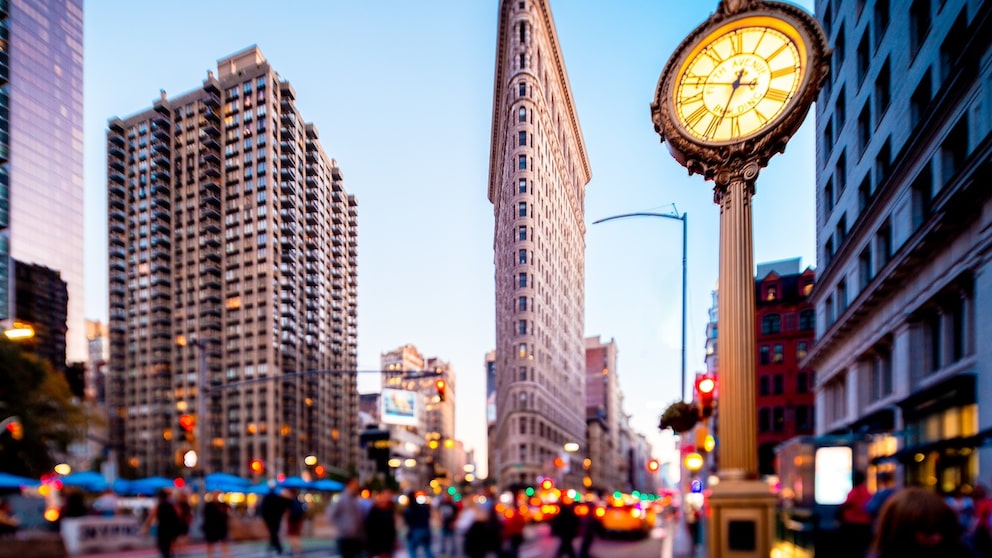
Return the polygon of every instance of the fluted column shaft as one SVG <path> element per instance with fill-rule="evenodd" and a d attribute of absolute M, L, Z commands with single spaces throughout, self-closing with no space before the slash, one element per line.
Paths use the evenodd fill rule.
<path fill-rule="evenodd" d="M 719 367 L 718 376 L 719 465 L 721 475 L 757 477 L 757 447 L 755 393 L 755 304 L 753 267 L 752 206 L 754 174 L 749 180 L 739 174 L 730 178 L 725 185 L 717 184 L 715 200 L 720 206 L 720 238 L 718 296 Z"/>

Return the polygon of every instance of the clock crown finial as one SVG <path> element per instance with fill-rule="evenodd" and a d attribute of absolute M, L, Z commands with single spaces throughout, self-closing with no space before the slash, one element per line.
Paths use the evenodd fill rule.
<path fill-rule="evenodd" d="M 719 14 L 725 15 L 731 15 L 746 10 L 754 8 L 759 4 L 761 0 L 721 0 L 717 10 Z"/>

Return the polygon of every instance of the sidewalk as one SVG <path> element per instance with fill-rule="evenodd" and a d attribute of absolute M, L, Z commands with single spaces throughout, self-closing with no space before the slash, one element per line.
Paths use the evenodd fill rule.
<path fill-rule="evenodd" d="M 701 528 L 700 538 L 702 539 L 700 544 L 694 546 L 688 528 L 681 517 L 676 522 L 668 524 L 669 529 L 669 533 L 673 540 L 672 547 L 672 558 L 707 558 L 705 523 Z"/>

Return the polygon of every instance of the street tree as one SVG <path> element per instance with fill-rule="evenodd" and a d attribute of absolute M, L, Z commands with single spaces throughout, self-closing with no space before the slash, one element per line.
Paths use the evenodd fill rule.
<path fill-rule="evenodd" d="M 16 416 L 20 424 L 19 440 L 5 432 L 0 432 L 0 471 L 35 478 L 51 470 L 56 463 L 56 456 L 64 454 L 71 442 L 85 435 L 85 414 L 81 405 L 74 400 L 64 375 L 54 370 L 50 363 L 26 352 L 14 342 L 0 339 L 0 420 Z"/>

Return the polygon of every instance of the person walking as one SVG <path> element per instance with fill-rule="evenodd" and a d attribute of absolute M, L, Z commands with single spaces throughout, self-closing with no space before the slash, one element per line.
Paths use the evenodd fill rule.
<path fill-rule="evenodd" d="M 450 494 L 445 494 L 440 503 L 438 509 L 440 520 L 440 554 L 453 556 L 457 554 L 457 549 L 455 535 L 455 525 L 459 510 Z"/>
<path fill-rule="evenodd" d="M 423 548 L 426 558 L 435 558 L 431 548 L 432 540 L 430 523 L 431 511 L 426 502 L 426 496 L 422 493 L 409 492 L 408 497 L 408 504 L 403 513 L 403 518 L 408 528 L 407 539 L 408 558 L 416 558 L 418 548 Z"/>
<path fill-rule="evenodd" d="M 0 538 L 7 537 L 11 537 L 15 536 L 20 525 L 20 522 L 17 518 L 9 501 L 4 500 L 0 500 Z"/>
<path fill-rule="evenodd" d="M 877 520 L 886 501 L 896 492 L 895 485 L 895 480 L 891 471 L 883 471 L 877 474 L 878 487 L 876 491 L 872 496 L 865 506 L 865 508 L 872 518 L 874 524 Z"/>
<path fill-rule="evenodd" d="M 284 549 L 280 537 L 280 530 L 283 517 L 287 510 L 289 504 L 288 499 L 284 497 L 272 486 L 269 491 L 263 498 L 261 504 L 261 515 L 269 535 L 269 542 L 268 549 L 275 552 L 276 555 L 283 555 Z"/>
<path fill-rule="evenodd" d="M 206 558 L 214 558 L 215 546 L 220 546 L 220 554 L 222 558 L 230 558 L 230 551 L 228 543 L 229 529 L 229 506 L 222 500 L 220 491 L 213 491 L 208 497 L 203 509 L 203 532 L 206 543 Z"/>
<path fill-rule="evenodd" d="M 843 549 L 845 556 L 860 558 L 864 558 L 872 539 L 872 517 L 867 510 L 867 504 L 872 496 L 867 487 L 865 474 L 860 471 L 855 471 L 853 475 L 854 485 L 841 505 L 838 510 L 838 519 L 840 523 L 840 529 L 838 543 Z"/>
<path fill-rule="evenodd" d="M 360 556 L 363 548 L 365 535 L 364 528 L 364 517 L 359 504 L 357 496 L 360 488 L 358 477 L 352 477 L 347 480 L 345 490 L 340 493 L 336 501 L 328 510 L 328 519 L 330 524 L 334 525 L 337 531 L 337 541 L 338 551 L 342 558 L 355 558 Z"/>
<path fill-rule="evenodd" d="M 306 507 L 300 498 L 298 489 L 293 489 L 289 494 L 287 520 L 287 534 L 289 538 L 291 555 L 295 556 L 302 553 L 301 535 L 306 515 Z"/>
<path fill-rule="evenodd" d="M 872 558 L 970 558 L 976 556 L 964 542 L 957 515 L 941 496 L 930 490 L 917 487 L 910 487 L 894 493 L 884 505 L 879 516 L 872 548 Z"/>
<path fill-rule="evenodd" d="M 516 506 L 516 497 L 513 498 L 514 505 L 507 508 L 504 513 L 503 529 L 502 534 L 504 553 L 505 558 L 518 558 L 519 554 L 524 538 L 524 529 L 526 525 L 526 519 L 520 508 Z"/>
<path fill-rule="evenodd" d="M 173 558 L 173 545 L 180 532 L 180 525 L 181 519 L 175 505 L 171 500 L 171 496 L 167 489 L 160 489 L 157 493 L 157 504 L 150 512 L 142 528 L 142 532 L 150 532 L 153 525 L 155 529 L 156 545 L 160 553 L 161 558 Z"/>
<path fill-rule="evenodd" d="M 979 483 L 973 489 L 972 496 L 974 507 L 974 516 L 965 533 L 965 539 L 978 556 L 985 558 L 992 558 L 992 498 L 989 498 L 986 487 Z"/>
<path fill-rule="evenodd" d="M 373 503 L 364 520 L 364 526 L 367 537 L 366 551 L 370 558 L 391 558 L 398 546 L 398 536 L 396 522 L 396 511 L 393 499 L 393 493 L 388 489 L 384 489 L 376 495 Z"/>
<path fill-rule="evenodd" d="M 579 521 L 575 511 L 574 504 L 570 499 L 566 498 L 562 502 L 559 513 L 552 519 L 551 526 L 551 531 L 552 535 L 558 537 L 560 541 L 559 547 L 554 555 L 555 558 L 564 555 L 576 558 L 576 554 L 573 542 L 578 533 Z"/>

